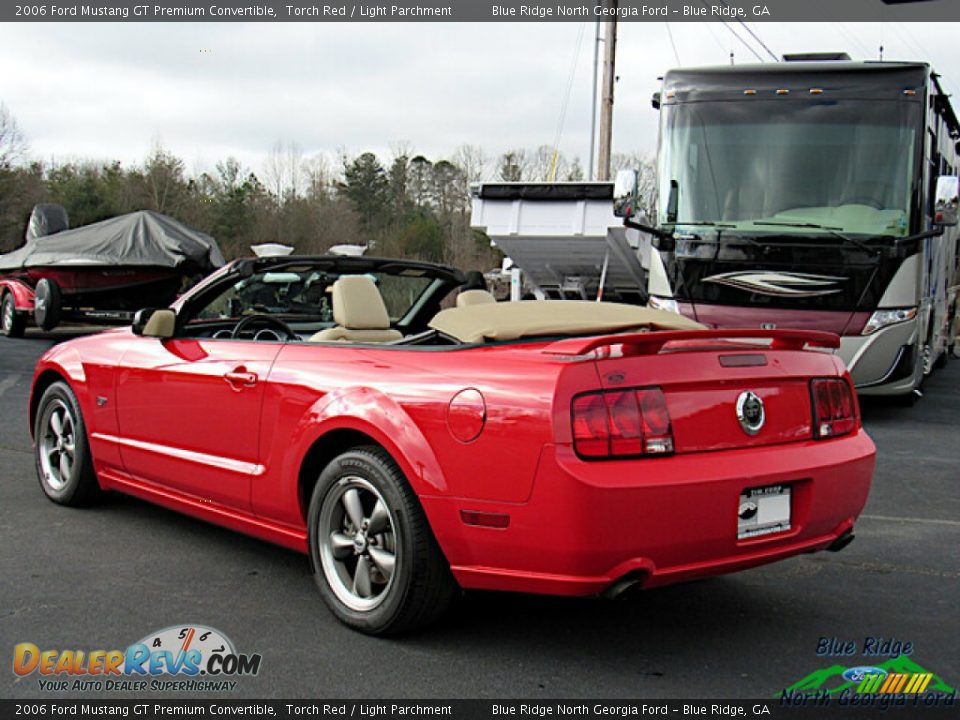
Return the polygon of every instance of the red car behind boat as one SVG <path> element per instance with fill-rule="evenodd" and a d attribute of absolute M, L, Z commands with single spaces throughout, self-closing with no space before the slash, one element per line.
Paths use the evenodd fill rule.
<path fill-rule="evenodd" d="M 631 585 L 650 587 L 738 570 L 807 552 L 845 547 L 868 496 L 876 448 L 861 426 L 857 401 L 832 334 L 808 331 L 708 330 L 674 313 L 609 303 L 554 301 L 496 302 L 482 290 L 466 290 L 449 306 L 466 278 L 449 267 L 395 260 L 327 256 L 247 259 L 232 263 L 180 298 L 171 308 L 142 312 L 132 326 L 65 342 L 48 351 L 37 365 L 29 408 L 40 483 L 49 499 L 64 504 L 88 503 L 103 489 L 123 492 L 310 554 L 320 593 L 337 618 L 374 635 L 409 630 L 437 618 L 460 587 L 573 595 L 614 594 Z"/>

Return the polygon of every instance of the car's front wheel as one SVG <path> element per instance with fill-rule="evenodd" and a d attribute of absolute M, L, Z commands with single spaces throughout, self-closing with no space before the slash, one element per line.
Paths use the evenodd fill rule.
<path fill-rule="evenodd" d="M 87 504 L 99 494 L 99 486 L 95 476 L 83 419 L 76 396 L 65 382 L 55 382 L 46 389 L 41 398 L 36 415 L 34 429 L 36 467 L 41 487 L 48 498 L 56 503 L 74 506 Z"/>
<path fill-rule="evenodd" d="M 326 603 L 338 618 L 349 626 L 370 634 L 393 634 L 424 626 L 442 614 L 456 593 L 456 585 L 417 499 L 401 471 L 389 454 L 379 447 L 361 447 L 338 456 L 323 471 L 314 488 L 309 509 L 309 544 L 316 582 Z"/>

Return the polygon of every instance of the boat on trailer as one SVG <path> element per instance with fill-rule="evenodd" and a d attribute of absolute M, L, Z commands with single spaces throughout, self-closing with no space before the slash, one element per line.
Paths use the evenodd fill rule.
<path fill-rule="evenodd" d="M 42 204 L 34 208 L 27 227 L 25 245 L 0 257 L 0 330 L 7 336 L 21 336 L 30 320 L 40 329 L 51 330 L 63 322 L 98 324 L 130 323 L 136 310 L 144 306 L 168 306 L 192 279 L 205 275 L 224 264 L 222 253 L 213 238 L 170 217 L 153 211 L 137 211 L 70 230 L 66 211 L 60 205 Z"/>

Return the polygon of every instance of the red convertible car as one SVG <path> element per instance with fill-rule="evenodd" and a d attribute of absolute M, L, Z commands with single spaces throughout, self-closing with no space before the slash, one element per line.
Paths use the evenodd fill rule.
<path fill-rule="evenodd" d="M 571 595 L 615 594 L 633 585 L 650 587 L 747 568 L 802 553 L 845 547 L 868 495 L 876 449 L 862 428 L 848 373 L 835 355 L 836 335 L 809 331 L 707 330 L 673 313 L 619 304 L 560 301 L 497 303 L 483 290 L 466 290 L 459 271 L 431 264 L 372 258 L 327 256 L 247 259 L 230 263 L 166 309 L 141 311 L 133 325 L 55 345 L 38 362 L 29 406 L 40 485 L 50 500 L 69 505 L 88 503 L 105 489 L 124 492 L 309 554 L 321 594 L 335 615 L 350 626 L 376 635 L 411 629 L 435 619 L 461 587 Z"/>

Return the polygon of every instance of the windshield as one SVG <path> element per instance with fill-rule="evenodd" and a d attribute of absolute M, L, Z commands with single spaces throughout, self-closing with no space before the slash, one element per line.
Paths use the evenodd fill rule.
<path fill-rule="evenodd" d="M 278 316 L 287 321 L 318 322 L 334 322 L 331 298 L 332 284 L 342 275 L 327 269 L 304 266 L 258 272 L 249 277 L 240 279 L 223 290 L 197 311 L 195 318 L 200 321 L 235 319 L 254 314 L 265 314 Z M 404 316 L 435 279 L 422 271 L 407 269 L 399 273 L 375 272 L 365 273 L 377 286 L 387 308 L 391 321 L 395 322 Z"/>
<path fill-rule="evenodd" d="M 682 233 L 687 222 L 692 233 L 698 223 L 758 232 L 824 232 L 809 226 L 819 225 L 842 233 L 903 236 L 908 235 L 911 189 L 915 173 L 919 104 L 894 101 L 755 101 L 702 102 L 663 106 L 659 177 L 659 224 L 670 225 L 673 218 Z M 676 218 L 667 217 L 672 186 L 677 200 Z"/>

